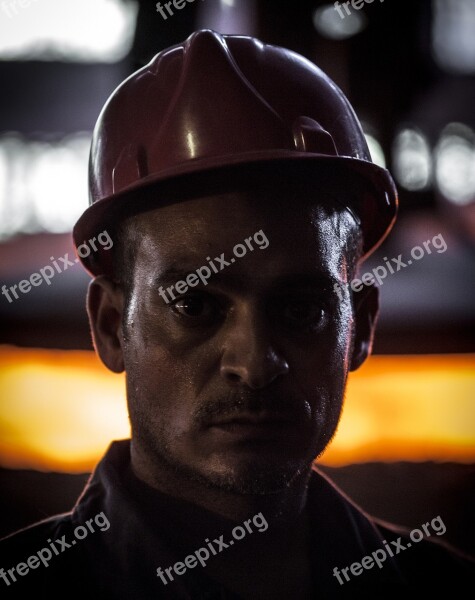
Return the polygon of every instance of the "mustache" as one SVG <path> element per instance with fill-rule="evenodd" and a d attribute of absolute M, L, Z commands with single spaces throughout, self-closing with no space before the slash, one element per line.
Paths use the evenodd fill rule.
<path fill-rule="evenodd" d="M 204 426 L 208 425 L 218 418 L 239 416 L 244 413 L 251 413 L 258 414 L 263 412 L 283 418 L 296 421 L 307 421 L 311 416 L 310 404 L 303 398 L 293 393 L 245 390 L 232 390 L 216 398 L 197 408 L 194 415 L 194 419 L 197 424 Z"/>

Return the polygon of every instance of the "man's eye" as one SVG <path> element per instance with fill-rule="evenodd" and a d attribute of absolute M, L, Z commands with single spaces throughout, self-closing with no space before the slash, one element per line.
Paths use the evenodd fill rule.
<path fill-rule="evenodd" d="M 292 326 L 300 328 L 315 329 L 319 328 L 324 320 L 325 314 L 325 307 L 321 300 L 317 298 L 289 298 L 280 300 L 277 304 L 278 316 Z"/>
<path fill-rule="evenodd" d="M 173 305 L 173 310 L 180 316 L 192 320 L 211 320 L 219 315 L 219 306 L 209 296 L 199 295 L 189 295 L 177 300 Z"/>

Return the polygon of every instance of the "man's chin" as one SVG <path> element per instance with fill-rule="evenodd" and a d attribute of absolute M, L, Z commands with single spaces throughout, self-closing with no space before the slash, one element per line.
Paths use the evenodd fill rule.
<path fill-rule="evenodd" d="M 183 453 L 172 453 L 169 446 L 159 445 L 155 436 L 145 436 L 141 438 L 143 447 L 151 463 L 165 466 L 177 480 L 181 478 L 210 489 L 218 489 L 238 494 L 255 495 L 261 495 L 278 493 L 289 489 L 298 480 L 310 474 L 314 456 L 290 456 L 289 448 L 286 453 L 242 452 L 230 452 L 229 449 L 206 453 L 188 450 L 185 455 L 196 457 L 193 461 L 183 461 Z M 135 440 L 140 437 L 136 433 Z M 200 459 L 196 459 L 201 454 Z"/>
<path fill-rule="evenodd" d="M 269 464 L 258 464 L 254 463 L 235 465 L 222 465 L 221 468 L 203 473 L 201 477 L 206 479 L 208 486 L 239 494 L 254 495 L 262 495 L 278 493 L 287 490 L 294 482 L 311 469 L 311 464 L 294 463 L 288 462 L 277 466 Z"/>

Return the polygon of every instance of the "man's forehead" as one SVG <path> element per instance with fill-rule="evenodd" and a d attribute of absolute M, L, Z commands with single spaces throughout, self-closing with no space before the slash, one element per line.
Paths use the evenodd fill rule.
<path fill-rule="evenodd" d="M 321 192 L 312 196 L 307 192 L 284 194 L 272 189 L 262 192 L 231 193 L 196 198 L 163 206 L 138 215 L 132 225 L 136 232 L 154 242 L 164 251 L 169 247 L 180 247 L 184 238 L 210 244 L 215 239 L 221 239 L 241 229 L 247 229 L 249 235 L 262 228 L 283 234 L 285 238 L 308 235 L 310 239 L 316 234 L 326 236 L 329 242 L 337 245 L 351 233 L 360 228 L 353 215 L 334 197 Z"/>
<path fill-rule="evenodd" d="M 283 279 L 305 274 L 332 277 L 339 280 L 347 270 L 348 263 L 353 262 L 347 258 L 348 239 L 358 228 L 351 214 L 336 202 L 302 202 L 299 206 L 279 199 L 274 203 L 270 197 L 258 204 L 255 198 L 230 195 L 225 197 L 208 197 L 156 209 L 140 215 L 136 232 L 138 243 L 136 258 L 146 269 L 151 277 L 163 277 L 164 283 L 192 272 L 219 257 L 229 261 L 237 244 L 241 246 L 237 252 L 246 254 L 241 258 L 235 259 L 230 270 L 215 276 L 216 281 L 232 276 L 236 278 L 259 276 L 260 280 Z"/>

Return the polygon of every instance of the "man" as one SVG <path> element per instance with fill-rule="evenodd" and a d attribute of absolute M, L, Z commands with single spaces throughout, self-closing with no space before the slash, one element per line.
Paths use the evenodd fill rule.
<path fill-rule="evenodd" d="M 103 598 L 293 598 L 388 597 L 394 593 L 462 586 L 470 576 L 471 564 L 440 545 L 406 535 L 365 515 L 311 465 L 333 437 L 339 420 L 348 372 L 357 369 L 370 353 L 378 306 L 377 289 L 369 285 L 356 295 L 348 285 L 358 265 L 385 237 L 394 222 L 398 198 L 390 174 L 372 164 L 360 125 L 345 97 L 319 69 L 295 53 L 248 38 L 198 31 L 184 43 L 164 51 L 122 84 L 106 104 L 94 132 L 90 164 L 91 205 L 75 225 L 76 246 L 107 229 L 115 241 L 112 252 L 95 253 L 81 259 L 94 278 L 89 287 L 88 309 L 95 349 L 111 372 L 125 372 L 133 440 L 113 443 L 72 512 L 49 520 L 3 541 L 3 590 L 12 594 L 39 591 L 47 598 L 88 595 Z M 425 528 L 426 538 L 440 530 L 440 516 Z"/>

